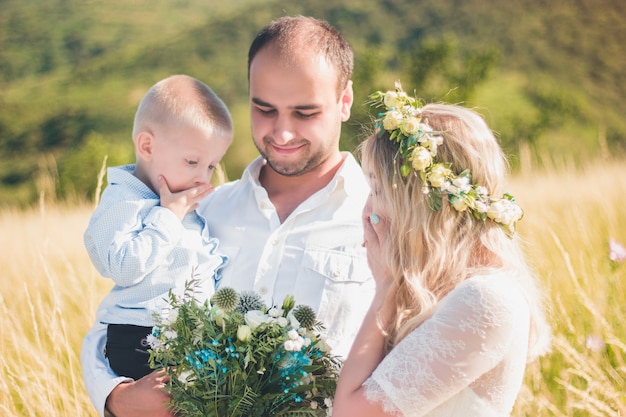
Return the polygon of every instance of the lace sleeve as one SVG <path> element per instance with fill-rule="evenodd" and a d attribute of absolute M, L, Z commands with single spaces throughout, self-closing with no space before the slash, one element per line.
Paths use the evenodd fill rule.
<path fill-rule="evenodd" d="M 503 275 L 491 277 L 476 277 L 466 280 L 441 301 L 433 315 L 404 339 L 387 355 L 364 385 L 367 400 L 381 403 L 387 413 L 415 417 L 422 416 L 455 396 L 499 363 L 511 345 L 517 332 L 527 332 L 521 336 L 527 339 L 528 325 L 528 309 L 523 295 L 514 288 L 515 284 Z"/>

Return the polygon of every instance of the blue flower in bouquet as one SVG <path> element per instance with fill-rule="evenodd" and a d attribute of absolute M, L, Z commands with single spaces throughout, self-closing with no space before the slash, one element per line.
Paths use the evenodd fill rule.
<path fill-rule="evenodd" d="M 193 283 L 189 283 L 183 296 L 170 295 L 170 309 L 157 317 L 157 322 L 150 337 L 150 363 L 153 369 L 164 369 L 170 378 L 166 388 L 171 395 L 171 408 L 177 415 L 193 417 L 281 416 L 285 415 L 326 416 L 330 414 L 340 363 L 332 354 L 320 334 L 324 327 L 316 320 L 314 311 L 307 305 L 296 305 L 293 296 L 287 296 L 281 306 L 265 306 L 258 294 L 249 291 L 238 293 L 231 288 L 220 288 L 208 302 L 200 303 L 193 298 Z"/>

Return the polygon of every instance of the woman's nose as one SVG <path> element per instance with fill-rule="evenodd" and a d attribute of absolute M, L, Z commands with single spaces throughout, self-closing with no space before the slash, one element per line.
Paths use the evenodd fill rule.
<path fill-rule="evenodd" d="M 368 197 L 365 204 L 363 208 L 362 215 L 363 220 L 368 220 L 370 216 L 372 213 L 372 206 L 371 197 L 372 196 Z"/>

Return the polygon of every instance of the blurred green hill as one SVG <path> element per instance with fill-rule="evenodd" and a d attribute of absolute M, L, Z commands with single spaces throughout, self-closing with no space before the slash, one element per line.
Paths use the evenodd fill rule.
<path fill-rule="evenodd" d="M 232 0 L 223 3 L 204 0 L 0 0 L 0 205 L 30 205 L 43 195 L 67 199 L 92 199 L 105 154 L 108 166 L 134 161 L 130 134 L 135 108 L 145 91 L 157 80 L 174 73 L 186 73 L 207 82 L 229 105 L 236 124 L 236 140 L 224 161 L 228 178 L 237 178 L 256 152 L 249 135 L 246 58 L 248 47 L 257 31 L 272 19 L 287 14 L 304 14 L 326 19 L 338 27 L 352 43 L 356 56 L 354 79 L 356 99 L 352 117 L 343 130 L 342 147 L 351 151 L 363 136 L 363 124 L 370 122 L 364 102 L 371 90 L 391 88 L 396 79 L 426 101 L 459 102 L 479 109 L 498 133 L 515 169 L 527 169 L 543 164 L 580 164 L 598 157 L 621 153 L 626 149 L 626 23 L 626 3 L 622 0 L 519 0 L 508 2 L 493 0 L 330 0 L 288 1 Z"/>

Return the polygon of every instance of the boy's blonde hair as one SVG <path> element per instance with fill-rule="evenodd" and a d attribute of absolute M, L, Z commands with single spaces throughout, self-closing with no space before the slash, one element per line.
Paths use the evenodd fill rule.
<path fill-rule="evenodd" d="M 225 104 L 207 85 L 192 77 L 185 75 L 174 75 L 157 82 L 142 98 L 135 115 L 132 135 L 134 140 L 141 131 L 146 131 L 153 134 L 156 127 L 160 125 L 179 126 L 189 126 L 205 130 L 209 135 L 226 136 L 232 135 L 233 129 L 233 124 L 231 116 Z"/>

